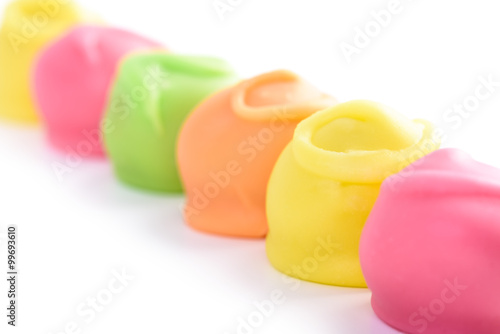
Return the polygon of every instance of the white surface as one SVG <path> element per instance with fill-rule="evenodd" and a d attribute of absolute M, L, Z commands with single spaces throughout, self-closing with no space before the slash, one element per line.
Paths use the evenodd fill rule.
<path fill-rule="evenodd" d="M 281 290 L 286 298 L 254 333 L 297 333 L 334 334 L 354 333 L 387 334 L 396 332 L 377 320 L 369 305 L 370 291 L 325 286 L 303 282 L 296 291 L 267 263 L 263 242 L 213 237 L 193 232 L 182 223 L 180 208 L 183 198 L 155 196 L 123 187 L 116 182 L 107 162 L 85 162 L 60 184 L 51 169 L 51 163 L 64 158 L 46 147 L 42 130 L 0 125 L 0 233 L 5 233 L 7 223 L 19 225 L 20 267 L 19 326 L 12 332 L 36 334 L 63 333 L 67 323 L 76 322 L 85 334 L 107 333 L 237 333 L 238 317 L 247 318 L 256 310 L 252 302 L 267 300 L 273 290 Z M 245 77 L 280 67 L 292 69 L 344 102 L 358 97 L 380 101 L 412 117 L 427 118 L 439 124 L 449 137 L 444 146 L 461 147 L 477 159 L 500 167 L 498 148 L 500 141 L 500 87 L 454 130 L 443 118 L 446 110 L 473 93 L 480 83 L 478 77 L 491 75 L 500 82 L 500 23 L 494 1 L 401 1 L 403 10 L 348 65 L 338 45 L 343 41 L 352 43 L 356 26 L 362 27 L 371 20 L 370 11 L 387 8 L 389 1 L 244 0 L 221 22 L 209 0 L 156 1 L 144 0 L 139 2 L 86 0 L 84 4 L 111 22 L 156 38 L 178 52 L 210 54 L 227 58 Z M 89 324 L 76 312 L 80 304 L 107 287 L 115 270 L 126 269 L 134 278 Z M 6 287 L 3 278 L 0 282 L 0 306 L 6 303 Z M 5 247 L 1 244 L 0 268 L 5 268 Z M 6 328 L 3 312 L 0 333 Z M 0 0 L 1 8 L 7 1 Z"/>

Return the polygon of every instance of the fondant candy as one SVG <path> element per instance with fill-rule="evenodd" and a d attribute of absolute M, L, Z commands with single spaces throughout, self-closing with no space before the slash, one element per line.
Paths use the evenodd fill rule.
<path fill-rule="evenodd" d="M 270 178 L 267 195 L 267 212 L 269 223 L 269 232 L 266 245 L 268 257 L 273 266 L 282 272 L 300 279 L 326 284 L 355 287 L 366 287 L 359 261 L 358 250 L 361 231 L 378 194 L 381 183 L 389 175 L 397 172 L 410 163 L 413 156 L 422 156 L 436 149 L 437 145 L 432 139 L 432 124 L 423 120 L 410 120 L 383 105 L 367 101 L 350 101 L 319 112 L 302 121 L 297 127 L 293 139 L 278 160 Z"/>
<path fill-rule="evenodd" d="M 389 178 L 383 183 L 380 194 L 366 224 L 361 238 L 360 251 L 361 264 L 368 286 L 372 291 L 372 306 L 376 314 L 388 324 L 407 333 L 439 334 L 443 333 L 466 334 L 487 334 L 500 332 L 500 284 L 500 169 L 474 161 L 470 156 L 456 149 L 443 149 L 435 152 L 417 161 L 399 174 Z"/>
<path fill-rule="evenodd" d="M 265 194 L 268 180 L 272 169 L 281 151 L 291 139 L 295 128 L 299 121 L 317 111 L 336 104 L 336 100 L 322 93 L 292 72 L 281 70 L 260 75 L 244 81 L 237 85 L 214 95 L 206 100 L 194 110 L 183 127 L 179 139 L 178 161 L 187 196 L 187 203 L 185 207 L 185 221 L 194 228 L 203 231 L 223 235 L 245 237 L 264 237 L 268 230 L 265 212 Z"/>
<path fill-rule="evenodd" d="M 231 66 L 226 62 L 216 58 L 151 52 L 127 57 L 121 65 L 110 98 L 103 126 L 106 147 L 118 178 L 128 184 L 145 189 L 164 192 L 181 192 L 182 188 L 176 162 L 176 141 L 182 123 L 194 107 L 209 95 L 236 82 L 237 77 Z M 201 157 L 194 163 L 202 164 Z"/>
<path fill-rule="evenodd" d="M 98 18 L 80 9 L 73 1 L 67 0 L 63 1 L 53 0 L 42 1 L 32 0 L 17 0 L 10 3 L 5 11 L 0 33 L 0 117 L 8 120 L 27 123 L 34 123 L 39 122 L 30 88 L 31 71 L 35 57 L 45 45 L 59 37 L 75 24 L 87 22 L 97 22 Z"/>
<path fill-rule="evenodd" d="M 67 152 L 73 151 L 82 156 L 102 156 L 103 152 L 101 140 L 100 124 L 104 111 L 108 92 L 114 73 L 121 59 L 132 52 L 162 48 L 158 43 L 130 32 L 115 28 L 94 26 L 80 26 L 73 29 L 61 38 L 53 43 L 42 52 L 35 67 L 33 83 L 38 107 L 47 129 L 49 141 L 54 147 Z M 88 148 L 90 142 L 92 148 Z"/>

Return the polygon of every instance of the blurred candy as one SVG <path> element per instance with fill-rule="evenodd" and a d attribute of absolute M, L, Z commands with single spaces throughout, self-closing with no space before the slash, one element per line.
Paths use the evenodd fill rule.
<path fill-rule="evenodd" d="M 389 175 L 397 172 L 409 164 L 414 157 L 424 155 L 436 149 L 437 145 L 431 139 L 432 125 L 426 121 L 420 120 L 412 121 L 382 105 L 367 101 L 352 101 L 318 112 L 300 123 L 295 131 L 294 138 L 281 155 L 271 175 L 267 196 L 267 212 L 270 230 L 267 239 L 267 253 L 272 265 L 282 272 L 301 279 L 326 284 L 356 287 L 366 287 L 359 262 L 358 249 L 361 232 L 370 211 L 378 195 L 381 183 Z"/>
<path fill-rule="evenodd" d="M 103 156 L 101 141 L 100 124 L 104 111 L 111 82 L 116 69 L 123 57 L 133 52 L 161 48 L 160 44 L 127 31 L 109 27 L 87 26 L 78 26 L 55 42 L 42 52 L 35 68 L 34 79 L 34 84 L 36 99 L 42 118 L 47 128 L 49 141 L 57 148 L 66 152 L 75 152 L 82 156 Z"/>
<path fill-rule="evenodd" d="M 6 9 L 0 33 L 0 117 L 6 119 L 19 122 L 32 123 L 38 122 L 38 118 L 30 89 L 30 80 L 32 67 L 36 56 L 45 45 L 63 34 L 73 25 L 85 22 L 97 22 L 97 18 L 92 16 L 81 9 L 72 1 L 68 0 L 63 1 L 51 0 L 38 1 L 34 0 L 15 0 Z"/>
<path fill-rule="evenodd" d="M 299 121 L 319 110 L 336 104 L 336 100 L 322 93 L 293 73 L 286 71 L 276 71 L 252 78 L 219 93 L 204 101 L 190 116 L 183 127 L 179 140 L 178 161 L 187 196 L 187 204 L 185 208 L 185 219 L 189 225 L 199 230 L 223 235 L 247 237 L 264 237 L 268 230 L 265 212 L 265 193 L 269 177 L 278 156 L 291 139 L 295 128 Z"/>
<path fill-rule="evenodd" d="M 363 272 L 369 287 L 372 291 L 372 305 L 375 312 L 380 318 L 392 326 L 407 333 L 427 333 L 482 334 L 497 333 L 500 328 L 500 288 L 498 284 L 500 271 L 500 169 L 476 162 L 466 154 L 456 149 L 447 149 L 437 151 L 416 162 L 398 174 L 389 178 L 383 183 L 380 195 L 369 217 L 361 237 L 360 256 Z"/>
<path fill-rule="evenodd" d="M 217 58 L 169 54 L 157 52 L 130 56 L 121 65 L 112 92 L 103 127 L 107 151 L 112 160 L 117 177 L 127 184 L 146 189 L 165 192 L 182 192 L 182 187 L 178 172 L 176 160 L 176 143 L 179 130 L 186 117 L 197 104 L 214 92 L 235 83 L 238 77 L 228 63 Z M 201 156 L 194 164 L 202 164 Z"/>

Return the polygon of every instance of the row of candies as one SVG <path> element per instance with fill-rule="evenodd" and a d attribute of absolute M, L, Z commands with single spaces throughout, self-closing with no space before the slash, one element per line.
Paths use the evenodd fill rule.
<path fill-rule="evenodd" d="M 390 325 L 409 333 L 491 333 L 500 330 L 499 288 L 500 266 L 497 256 L 500 252 L 500 170 L 474 161 L 463 152 L 451 149 L 438 150 L 439 140 L 431 124 L 424 120 L 412 120 L 378 103 L 363 100 L 340 103 L 290 71 L 278 70 L 240 81 L 231 66 L 221 59 L 172 53 L 156 42 L 130 32 L 102 25 L 98 18 L 83 11 L 71 1 L 16 0 L 7 8 L 0 35 L 0 117 L 30 123 L 42 120 L 51 144 L 66 154 L 109 157 L 120 180 L 137 188 L 168 193 L 185 192 L 187 197 L 184 218 L 194 229 L 226 236 L 266 238 L 268 260 L 280 271 L 300 279 L 332 285 L 369 288 L 373 291 L 372 305 L 378 316 Z M 68 167 L 62 163 L 54 168 L 62 176 Z"/>

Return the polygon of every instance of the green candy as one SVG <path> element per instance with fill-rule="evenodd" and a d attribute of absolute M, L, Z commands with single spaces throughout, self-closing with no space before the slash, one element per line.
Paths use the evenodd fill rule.
<path fill-rule="evenodd" d="M 176 140 L 181 127 L 188 114 L 203 100 L 210 95 L 237 82 L 237 76 L 229 64 L 221 59 L 207 57 L 170 54 L 163 52 L 154 52 L 130 55 L 122 61 L 110 92 L 108 104 L 102 124 L 105 147 L 113 164 L 116 175 L 122 182 L 142 189 L 164 192 L 183 192 L 176 161 Z"/>

